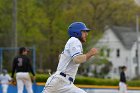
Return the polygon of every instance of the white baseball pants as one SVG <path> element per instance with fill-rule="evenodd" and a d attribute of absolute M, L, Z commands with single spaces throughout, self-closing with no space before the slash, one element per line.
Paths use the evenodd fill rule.
<path fill-rule="evenodd" d="M 119 82 L 119 93 L 127 93 L 127 85 L 125 83 L 121 82 Z"/>
<path fill-rule="evenodd" d="M 48 79 L 45 86 L 43 91 L 41 92 L 44 93 L 87 93 L 85 91 L 77 87 L 71 82 L 69 80 L 62 76 L 57 74 L 58 75 L 53 75 L 50 77 Z"/>
<path fill-rule="evenodd" d="M 17 86 L 18 92 L 19 93 L 23 93 L 24 86 L 24 84 L 26 88 L 28 93 L 33 93 L 32 86 L 32 84 L 30 76 L 28 72 L 20 72 L 16 73 Z"/>
<path fill-rule="evenodd" d="M 2 93 L 7 93 L 8 85 L 9 84 L 2 84 Z"/>

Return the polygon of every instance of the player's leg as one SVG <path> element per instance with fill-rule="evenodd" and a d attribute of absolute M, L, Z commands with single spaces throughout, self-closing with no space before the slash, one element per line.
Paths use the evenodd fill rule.
<path fill-rule="evenodd" d="M 54 78 L 50 77 L 47 79 L 47 81 L 44 88 L 43 87 L 43 91 L 40 93 L 52 93 L 50 91 L 52 87 L 53 89 L 53 86 L 50 86 L 50 84 L 53 79 Z"/>
<path fill-rule="evenodd" d="M 33 93 L 32 86 L 32 85 L 31 81 L 26 81 L 25 86 L 28 92 L 29 93 Z"/>
<path fill-rule="evenodd" d="M 66 78 L 59 75 L 57 76 L 59 80 L 58 82 L 60 83 L 56 85 L 60 87 L 57 87 L 57 93 L 87 93 L 85 91 L 77 87 L 70 81 Z M 52 91 L 52 93 L 53 93 L 53 92 Z"/>
<path fill-rule="evenodd" d="M 31 79 L 28 73 L 25 73 L 24 76 L 24 83 L 28 93 L 33 93 L 32 84 Z"/>
<path fill-rule="evenodd" d="M 24 84 L 22 79 L 23 75 L 20 73 L 16 73 L 17 88 L 18 92 L 19 93 L 23 93 Z"/>
<path fill-rule="evenodd" d="M 127 86 L 128 85 L 124 84 L 124 93 L 127 93 Z"/>
<path fill-rule="evenodd" d="M 7 84 L 3 84 L 2 87 L 3 92 L 1 93 L 7 93 L 8 84 L 7 86 Z"/>
<path fill-rule="evenodd" d="M 120 82 L 119 85 L 119 93 L 124 93 L 124 86 L 122 82 Z"/>
<path fill-rule="evenodd" d="M 17 87 L 18 93 L 22 93 L 23 91 L 24 85 L 22 80 L 21 79 L 17 79 Z"/>
<path fill-rule="evenodd" d="M 60 78 L 54 76 L 50 76 L 52 77 L 49 77 L 42 92 L 40 93 L 60 93 L 59 90 L 61 87 L 62 83 Z"/>
<path fill-rule="evenodd" d="M 63 92 L 60 93 L 88 93 L 84 91 L 84 90 L 77 87 L 72 83 L 68 85 L 63 87 Z"/>

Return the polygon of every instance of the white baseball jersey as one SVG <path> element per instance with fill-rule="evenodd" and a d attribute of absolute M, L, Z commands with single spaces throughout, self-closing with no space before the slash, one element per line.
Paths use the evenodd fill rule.
<path fill-rule="evenodd" d="M 0 81 L 2 85 L 2 93 L 7 93 L 8 88 L 9 84 L 9 80 L 13 79 L 8 75 L 10 74 L 4 74 L 6 75 L 1 74 L 0 77 Z"/>
<path fill-rule="evenodd" d="M 59 65 L 58 63 L 57 71 L 62 72 L 68 75 L 73 78 L 75 78 L 75 76 L 77 72 L 79 65 L 80 64 L 76 64 L 76 63 L 72 61 L 73 57 L 77 56 L 78 55 L 83 54 L 83 50 L 82 45 L 79 39 L 75 38 L 76 37 L 71 37 L 66 44 L 64 50 L 60 56 Z"/>
<path fill-rule="evenodd" d="M 57 70 L 53 75 L 49 77 L 47 81 L 43 91 L 41 92 L 44 93 L 86 93 L 85 91 L 75 86 L 69 79 L 69 77 L 73 77 L 71 78 L 75 79 L 75 76 L 77 72 L 79 65 L 72 61 L 72 60 L 75 56 L 83 54 L 83 50 L 82 45 L 79 39 L 75 38 L 76 37 L 71 37 L 66 44 L 64 50 L 60 56 L 59 63 L 57 69 Z M 60 75 L 61 72 L 65 74 L 67 76 Z"/>
<path fill-rule="evenodd" d="M 10 79 L 11 81 L 11 77 L 7 74 L 5 75 L 1 74 L 0 77 L 1 84 L 8 84 L 9 82 Z"/>

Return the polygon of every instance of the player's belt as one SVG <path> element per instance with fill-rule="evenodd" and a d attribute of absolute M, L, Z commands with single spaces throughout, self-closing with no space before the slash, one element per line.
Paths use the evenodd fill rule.
<path fill-rule="evenodd" d="M 60 75 L 64 77 L 66 77 L 66 74 L 62 72 L 60 72 Z M 68 80 L 72 82 L 73 82 L 73 78 L 71 77 L 69 77 Z"/>

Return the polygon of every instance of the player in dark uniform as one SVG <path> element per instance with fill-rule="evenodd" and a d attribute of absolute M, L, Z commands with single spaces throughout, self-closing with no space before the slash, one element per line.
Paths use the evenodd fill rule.
<path fill-rule="evenodd" d="M 119 88 L 119 93 L 127 93 L 127 88 L 126 79 L 125 72 L 127 68 L 126 66 L 122 66 L 121 69 L 120 77 Z"/>
<path fill-rule="evenodd" d="M 30 77 L 29 72 L 31 72 L 33 76 L 33 79 L 35 79 L 35 74 L 32 68 L 30 60 L 28 56 L 27 55 L 29 51 L 27 48 L 23 47 L 22 46 L 19 50 L 19 54 L 18 56 L 14 58 L 12 68 L 12 76 L 10 77 L 14 78 L 14 74 L 16 71 L 16 77 L 17 85 L 18 93 L 23 93 L 24 85 L 25 85 L 28 92 L 29 93 L 33 93 L 32 86 L 31 78 Z"/>

